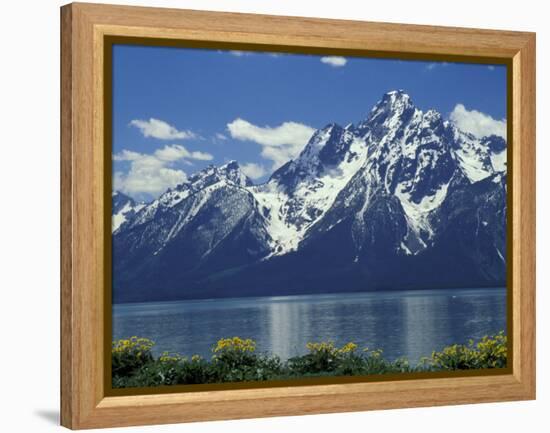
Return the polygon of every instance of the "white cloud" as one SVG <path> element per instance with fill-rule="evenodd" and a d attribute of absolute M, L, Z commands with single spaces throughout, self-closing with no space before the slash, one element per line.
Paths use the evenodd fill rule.
<path fill-rule="evenodd" d="M 191 159 L 203 161 L 209 161 L 213 159 L 213 155 L 209 154 L 209 153 L 197 151 L 194 151 L 189 154 L 189 158 Z"/>
<path fill-rule="evenodd" d="M 189 156 L 189 152 L 183 146 L 175 145 L 171 145 L 169 146 L 165 146 L 164 148 L 156 150 L 154 154 L 159 160 L 167 162 L 171 162 L 179 160 Z"/>
<path fill-rule="evenodd" d="M 425 67 L 426 70 L 433 70 L 438 67 L 446 67 L 450 64 L 447 62 L 430 62 L 432 63 L 428 63 Z"/>
<path fill-rule="evenodd" d="M 284 53 L 271 52 L 253 51 L 231 50 L 219 50 L 216 52 L 221 53 L 228 53 L 233 56 L 237 57 L 241 57 L 250 56 L 256 54 L 266 54 L 271 57 L 277 58 L 284 54 Z"/>
<path fill-rule="evenodd" d="M 210 160 L 214 157 L 207 153 L 196 151 L 192 152 L 180 145 L 167 145 L 162 148 L 157 150 L 151 154 L 145 154 L 125 149 L 113 156 L 113 161 L 126 161 L 130 162 L 130 167 L 127 173 L 120 171 L 115 172 L 113 183 L 114 189 L 119 190 L 132 196 L 141 195 L 145 195 L 155 197 L 169 188 L 178 185 L 187 179 L 186 172 L 173 166 L 176 161 L 187 162 L 190 160 Z"/>
<path fill-rule="evenodd" d="M 263 127 L 256 126 L 245 120 L 238 118 L 226 125 L 232 138 L 244 141 L 248 140 L 256 143 L 262 146 L 261 154 L 264 158 L 273 161 L 273 169 L 276 169 L 291 159 L 296 157 L 308 142 L 315 130 L 307 125 L 295 122 L 284 122 L 280 126 L 274 127 L 265 126 Z"/>
<path fill-rule="evenodd" d="M 123 191 L 124 187 L 124 174 L 120 171 L 116 171 L 112 179 L 112 187 L 113 191 Z"/>
<path fill-rule="evenodd" d="M 196 136 L 193 132 L 186 130 L 180 131 L 173 126 L 161 120 L 153 118 L 148 119 L 150 120 L 141 120 L 137 119 L 130 122 L 130 125 L 137 127 L 145 137 L 150 137 L 164 140 L 179 139 L 187 139 L 196 138 Z"/>
<path fill-rule="evenodd" d="M 476 110 L 467 110 L 463 104 L 457 104 L 450 114 L 450 120 L 455 123 L 458 128 L 465 132 L 468 132 L 478 137 L 482 137 L 490 135 L 495 135 L 506 138 L 506 119 L 498 120 L 491 117 L 491 116 Z"/>
<path fill-rule="evenodd" d="M 169 188 L 181 183 L 186 180 L 186 175 L 183 170 L 167 167 L 165 162 L 158 159 L 151 155 L 142 155 L 140 158 L 131 160 L 130 170 L 126 173 L 119 171 L 115 173 L 114 182 L 114 188 L 132 196 L 141 195 L 146 195 L 155 197 Z"/>
<path fill-rule="evenodd" d="M 227 138 L 224 134 L 220 133 L 216 133 L 215 136 L 216 139 L 224 141 L 225 140 L 227 140 Z"/>
<path fill-rule="evenodd" d="M 242 172 L 252 179 L 257 179 L 262 177 L 267 174 L 267 171 L 264 166 L 259 164 L 253 163 L 244 163 L 240 164 L 240 165 Z"/>
<path fill-rule="evenodd" d="M 184 147 L 180 145 L 175 144 L 173 145 L 168 145 L 161 149 L 155 151 L 154 155 L 161 160 L 169 162 L 174 161 L 181 159 L 191 159 L 205 161 L 212 160 L 213 156 L 207 153 L 198 151 L 189 151 Z"/>
<path fill-rule="evenodd" d="M 327 64 L 333 67 L 342 67 L 346 65 L 348 60 L 344 57 L 336 56 L 324 56 L 326 57 L 321 57 L 320 61 L 325 64 Z"/>
<path fill-rule="evenodd" d="M 247 56 L 253 54 L 249 51 L 231 50 L 230 49 L 229 54 L 230 54 L 234 56 L 239 57 Z"/>
<path fill-rule="evenodd" d="M 139 153 L 125 149 L 120 152 L 121 153 L 115 154 L 113 156 L 113 160 L 118 161 L 133 161 L 138 159 L 143 155 Z"/>

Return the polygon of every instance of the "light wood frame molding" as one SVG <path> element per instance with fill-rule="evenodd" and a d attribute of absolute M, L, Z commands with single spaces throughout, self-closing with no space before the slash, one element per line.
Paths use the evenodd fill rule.
<path fill-rule="evenodd" d="M 74 429 L 274 416 L 533 399 L 535 395 L 535 33 L 303 18 L 75 3 L 61 7 L 61 389 L 61 425 Z M 104 146 L 104 118 L 105 114 L 103 86 L 104 44 L 105 36 L 127 36 L 204 42 L 280 46 L 319 51 L 356 50 L 403 58 L 447 59 L 491 58 L 510 65 L 512 87 L 508 135 L 513 144 L 508 155 L 513 175 L 510 183 L 513 193 L 509 204 L 512 256 L 508 258 L 512 299 L 512 369 L 508 374 L 317 385 L 122 396 L 107 396 L 103 378 L 106 347 L 104 343 L 105 297 L 103 276 L 106 270 L 104 235 L 110 232 L 110 222 L 105 217 L 105 188 L 104 165 L 106 154 Z"/>

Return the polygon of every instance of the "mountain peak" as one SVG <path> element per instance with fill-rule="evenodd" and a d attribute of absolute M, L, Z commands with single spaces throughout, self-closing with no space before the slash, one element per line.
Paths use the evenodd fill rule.
<path fill-rule="evenodd" d="M 112 198 L 115 199 L 132 199 L 129 195 L 119 190 L 113 190 L 112 193 Z"/>
<path fill-rule="evenodd" d="M 412 100 L 408 93 L 401 89 L 390 91 L 384 94 L 381 100 L 375 105 L 374 110 L 378 107 L 382 107 L 386 109 L 397 109 L 401 107 L 413 106 Z"/>
<path fill-rule="evenodd" d="M 339 129 L 341 129 L 341 126 L 335 122 L 332 122 L 328 124 L 323 128 L 322 127 L 321 131 L 330 131 L 336 128 Z"/>
<path fill-rule="evenodd" d="M 240 166 L 237 160 L 230 160 L 225 164 L 219 167 L 220 170 L 240 170 Z"/>
<path fill-rule="evenodd" d="M 135 200 L 133 198 L 126 194 L 118 190 L 114 190 L 112 193 L 112 204 L 113 208 L 123 207 L 126 203 L 130 203 L 133 205 L 135 204 Z"/>
<path fill-rule="evenodd" d="M 257 281 L 272 281 L 272 288 L 299 292 L 305 288 L 331 290 L 336 278 L 346 290 L 363 290 L 365 274 L 373 281 L 372 289 L 414 284 L 437 286 L 465 275 L 464 285 L 499 285 L 505 272 L 506 163 L 506 141 L 500 137 L 475 138 L 446 123 L 436 110 L 423 111 L 415 107 L 405 90 L 393 90 L 383 94 L 367 118 L 356 127 L 352 124 L 343 127 L 333 123 L 315 131 L 299 155 L 277 169 L 265 183 L 254 185 L 244 174 L 237 161 L 228 161 L 220 166 L 208 166 L 142 209 L 122 203 L 119 213 L 113 204 L 113 244 L 119 253 L 113 262 L 116 290 L 123 290 L 127 300 L 141 300 L 139 296 L 205 297 L 259 294 Z M 405 262 L 421 276 L 414 280 L 393 271 Z M 445 248 L 453 252 L 453 261 L 440 261 L 439 257 Z M 489 269 L 488 273 L 474 274 L 479 269 Z M 159 286 L 169 288 L 172 292 L 158 291 Z M 289 272 L 280 272 L 281 266 L 288 266 Z M 203 275 L 214 276 L 209 283 Z"/>
<path fill-rule="evenodd" d="M 111 206 L 112 218 L 112 232 L 116 231 L 121 225 L 131 218 L 146 205 L 143 203 L 138 203 L 131 197 L 115 189 L 112 194 L 112 202 Z"/>
<path fill-rule="evenodd" d="M 249 177 L 244 174 L 239 164 L 236 160 L 232 160 L 218 168 L 218 171 L 222 176 L 238 185 L 243 187 L 252 185 L 253 183 Z"/>
<path fill-rule="evenodd" d="M 379 101 L 375 104 L 367 118 L 358 124 L 358 128 L 360 131 L 366 128 L 377 127 L 394 123 L 400 123 L 404 120 L 410 118 L 416 109 L 409 95 L 403 90 L 399 89 L 386 92 Z"/>
<path fill-rule="evenodd" d="M 213 164 L 209 165 L 192 175 L 187 180 L 173 188 L 168 189 L 164 195 L 177 191 L 185 191 L 191 188 L 192 189 L 203 188 L 221 181 L 222 180 L 227 180 L 242 187 L 249 186 L 253 184 L 253 183 L 243 172 L 238 162 L 234 160 L 231 160 L 220 167 Z"/>
<path fill-rule="evenodd" d="M 329 143 L 336 141 L 340 141 L 344 129 L 336 123 L 329 123 L 324 127 L 316 131 L 312 136 L 309 141 L 300 154 L 298 159 L 301 165 L 309 165 Z"/>
<path fill-rule="evenodd" d="M 384 96 L 384 97 L 403 98 L 410 99 L 410 95 L 407 93 L 402 89 L 395 89 L 397 90 L 392 90 L 385 93 Z"/>

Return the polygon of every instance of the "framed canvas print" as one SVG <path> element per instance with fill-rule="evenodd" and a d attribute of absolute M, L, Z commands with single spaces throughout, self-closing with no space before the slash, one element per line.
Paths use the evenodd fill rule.
<path fill-rule="evenodd" d="M 62 423 L 70 429 L 526 399 L 535 398 L 535 36 L 527 33 L 84 4 L 73 4 L 62 7 L 62 222 L 62 396 Z"/>

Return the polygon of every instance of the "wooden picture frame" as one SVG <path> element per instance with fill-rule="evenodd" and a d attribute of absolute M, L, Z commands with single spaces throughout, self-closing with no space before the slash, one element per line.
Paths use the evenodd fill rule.
<path fill-rule="evenodd" d="M 256 15 L 76 3 L 61 7 L 61 425 L 74 429 L 351 411 L 535 399 L 535 37 L 533 33 Z M 509 210 L 509 244 L 512 250 L 508 271 L 511 367 L 502 374 L 487 374 L 407 377 L 393 380 L 215 390 L 202 390 L 187 393 L 173 392 L 144 395 L 110 395 L 105 382 L 111 343 L 105 339 L 106 316 L 111 301 L 105 289 L 105 280 L 110 277 L 109 262 L 110 216 L 109 210 L 110 182 L 104 173 L 111 157 L 104 144 L 107 136 L 104 120 L 111 115 L 111 108 L 105 103 L 106 40 L 118 37 L 151 38 L 166 46 L 182 40 L 204 47 L 263 48 L 318 53 L 339 53 L 433 60 L 495 61 L 509 66 L 508 138 L 510 142 L 508 160 L 513 170 Z"/>

